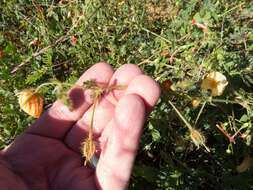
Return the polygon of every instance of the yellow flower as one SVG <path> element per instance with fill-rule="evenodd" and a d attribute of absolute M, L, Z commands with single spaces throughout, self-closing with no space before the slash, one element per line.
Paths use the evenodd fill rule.
<path fill-rule="evenodd" d="M 208 91 L 206 90 L 211 90 L 212 94 L 212 96 L 218 96 L 222 95 L 223 92 L 225 88 L 228 84 L 226 77 L 221 73 L 219 72 L 212 72 L 208 74 L 202 82 L 201 85 L 202 90 Z"/>
<path fill-rule="evenodd" d="M 41 95 L 37 94 L 36 94 L 31 90 L 25 90 L 17 94 L 19 99 L 19 104 L 21 109 L 28 114 L 36 118 L 39 118 L 43 110 L 43 97 Z"/>
<path fill-rule="evenodd" d="M 199 106 L 201 102 L 201 100 L 197 98 L 195 99 L 193 99 L 192 102 L 191 102 L 193 107 L 195 108 Z"/>

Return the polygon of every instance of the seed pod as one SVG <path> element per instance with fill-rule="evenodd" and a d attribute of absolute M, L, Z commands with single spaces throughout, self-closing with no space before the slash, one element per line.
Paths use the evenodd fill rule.
<path fill-rule="evenodd" d="M 95 154 L 96 148 L 95 144 L 92 138 L 88 138 L 82 143 L 81 147 L 81 151 L 82 155 L 85 159 L 84 165 L 88 164 L 86 163 L 89 162 L 90 162 L 94 154 Z"/>
<path fill-rule="evenodd" d="M 205 144 L 206 140 L 205 136 L 198 130 L 193 128 L 191 129 L 190 130 L 190 137 L 193 142 L 197 147 L 198 149 L 201 145 L 202 146 L 209 152 L 210 152 L 210 150 Z"/>
<path fill-rule="evenodd" d="M 28 114 L 34 117 L 35 118 L 39 118 L 43 110 L 43 97 L 40 95 L 33 92 L 35 91 L 29 90 L 25 90 L 17 94 L 19 99 L 19 104 L 21 109 Z"/>

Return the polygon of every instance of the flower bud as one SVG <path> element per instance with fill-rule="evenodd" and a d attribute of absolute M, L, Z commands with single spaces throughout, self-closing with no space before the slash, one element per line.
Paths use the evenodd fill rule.
<path fill-rule="evenodd" d="M 17 94 L 18 95 L 18 99 L 20 107 L 23 111 L 35 118 L 39 118 L 43 110 L 43 97 L 40 95 L 33 92 L 35 91 L 29 90 L 25 90 Z"/>
<path fill-rule="evenodd" d="M 193 107 L 195 108 L 199 106 L 201 102 L 201 100 L 197 98 L 195 99 L 193 99 L 192 102 L 191 102 Z"/>

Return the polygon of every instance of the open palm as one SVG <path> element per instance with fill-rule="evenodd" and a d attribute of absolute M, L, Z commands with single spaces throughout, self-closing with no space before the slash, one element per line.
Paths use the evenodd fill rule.
<path fill-rule="evenodd" d="M 126 189 L 129 180 L 142 129 L 146 116 L 150 111 L 157 101 L 160 92 L 157 83 L 149 77 L 143 74 L 137 66 L 128 64 L 124 65 L 114 72 L 110 65 L 103 63 L 98 63 L 86 71 L 77 82 L 77 85 L 81 85 L 84 81 L 92 79 L 99 83 L 122 85 L 127 85 L 126 90 L 115 90 L 103 96 L 96 107 L 94 119 L 93 134 L 97 147 L 96 154 L 99 158 L 97 166 L 94 170 L 90 165 L 83 166 L 83 160 L 80 153 L 80 145 L 87 136 L 92 110 L 92 102 L 90 89 L 85 91 L 77 87 L 73 88 L 69 94 L 72 101 L 74 109 L 70 111 L 62 102 L 56 101 L 51 108 L 46 111 L 26 132 L 21 135 L 8 147 L 0 152 L 0 186 L 8 189 L 57 190 L 83 190 L 102 189 L 106 190 L 110 189 L 115 190 Z"/>

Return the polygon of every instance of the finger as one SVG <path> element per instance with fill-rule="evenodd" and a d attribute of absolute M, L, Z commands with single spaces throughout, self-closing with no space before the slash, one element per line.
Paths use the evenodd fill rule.
<path fill-rule="evenodd" d="M 155 105 L 160 95 L 160 88 L 157 82 L 152 79 L 151 77 L 145 75 L 139 74 L 140 75 L 136 75 L 131 81 L 130 77 L 128 82 L 127 80 L 124 84 L 128 84 L 128 87 L 123 91 L 126 91 L 122 93 L 122 89 L 117 95 L 116 98 L 120 98 L 121 97 L 125 94 L 136 94 L 140 96 L 143 100 L 149 112 Z M 93 125 L 93 131 L 96 138 L 96 136 L 100 136 L 106 125 L 108 124 L 112 117 L 114 112 L 115 102 L 111 103 L 112 102 L 107 100 L 109 100 L 108 96 L 112 96 L 109 94 L 104 97 L 99 103 L 96 108 L 95 113 Z M 82 125 L 83 123 L 86 127 L 90 125 L 91 120 L 91 116 L 93 107 L 90 107 L 79 121 Z M 86 128 L 86 131 L 88 131 L 88 128 Z"/>
<path fill-rule="evenodd" d="M 104 128 L 109 122 L 113 116 L 115 104 L 117 103 L 117 98 L 123 94 L 125 90 L 114 90 L 115 95 L 111 93 L 107 94 L 101 99 L 96 107 L 94 116 L 93 125 L 94 138 L 99 137 L 102 132 Z M 71 148 L 77 152 L 80 152 L 80 145 L 82 141 L 86 138 L 89 126 L 91 122 L 91 118 L 93 107 L 90 107 L 83 116 L 74 126 L 67 135 L 65 139 L 65 143 Z M 118 85 L 122 86 L 123 85 L 127 86 L 135 77 L 142 74 L 142 72 L 138 66 L 131 64 L 124 64 L 120 68 L 116 70 L 111 79 L 109 85 Z"/>
<path fill-rule="evenodd" d="M 89 126 L 91 125 L 91 121 L 90 120 L 92 116 L 92 112 L 90 109 L 89 112 L 86 112 L 84 117 L 77 122 L 68 133 L 65 138 L 64 141 L 66 145 L 74 151 L 79 153 L 81 149 L 80 148 L 83 141 L 87 138 L 88 134 Z M 95 110 L 93 125 L 93 131 L 94 129 L 93 138 L 96 140 L 100 135 L 100 130 L 98 127 L 102 128 L 105 126 L 101 127 L 102 123 L 103 122 L 107 124 L 111 118 L 114 111 L 114 105 L 111 104 L 108 100 L 104 99 L 103 98 L 100 102 L 99 106 L 96 107 Z M 91 109 L 93 108 L 92 106 Z"/>
<path fill-rule="evenodd" d="M 90 90 L 83 91 L 83 89 L 79 87 L 75 87 L 69 91 L 69 96 L 73 104 L 73 110 L 71 110 L 60 101 L 59 100 L 54 103 L 51 108 L 46 111 L 31 127 L 27 132 L 30 133 L 37 134 L 50 137 L 59 138 L 63 138 L 67 132 L 74 124 L 84 113 L 88 109 L 92 102 L 90 95 Z M 113 73 L 113 69 L 109 64 L 103 63 L 98 63 L 93 66 L 84 73 L 79 79 L 76 84 L 78 85 L 82 85 L 84 81 L 90 80 L 94 80 L 99 83 L 108 83 L 111 78 Z"/>
<path fill-rule="evenodd" d="M 139 75 L 133 79 L 126 90 L 125 94 L 136 94 L 140 96 L 143 99 L 146 106 L 149 112 L 154 107 L 158 100 L 160 95 L 160 88 L 157 82 L 150 77 L 145 75 Z"/>
<path fill-rule="evenodd" d="M 130 177 L 133 165 L 134 160 L 137 150 L 141 133 L 145 118 L 145 106 L 143 100 L 137 95 L 127 95 L 120 99 L 117 106 L 115 110 L 115 114 L 112 120 L 108 126 L 108 128 L 111 133 L 107 133 L 106 136 L 103 136 L 102 149 L 96 170 L 96 181 L 99 189 L 107 189 L 122 190 L 126 188 Z"/>
<path fill-rule="evenodd" d="M 135 77 L 143 74 L 142 70 L 136 65 L 132 64 L 126 64 L 122 66 L 114 73 L 114 74 L 110 81 L 109 85 L 111 86 L 113 85 L 118 86 L 127 87 L 130 83 Z M 117 103 L 118 100 L 124 95 L 125 91 L 126 90 L 118 89 L 114 89 L 116 90 L 112 90 L 106 98 L 112 102 L 113 103 Z"/>
<path fill-rule="evenodd" d="M 160 88 L 157 82 L 150 77 L 145 75 L 138 75 L 129 83 L 128 87 L 125 91 L 123 95 L 125 94 L 125 96 L 132 94 L 137 95 L 142 98 L 143 101 L 145 105 L 145 107 L 147 111 L 146 115 L 149 113 L 156 104 L 160 96 Z M 102 135 L 99 139 L 99 141 L 105 136 L 110 135 L 108 134 L 112 133 L 111 129 L 107 126 L 104 126 L 102 133 Z"/>

